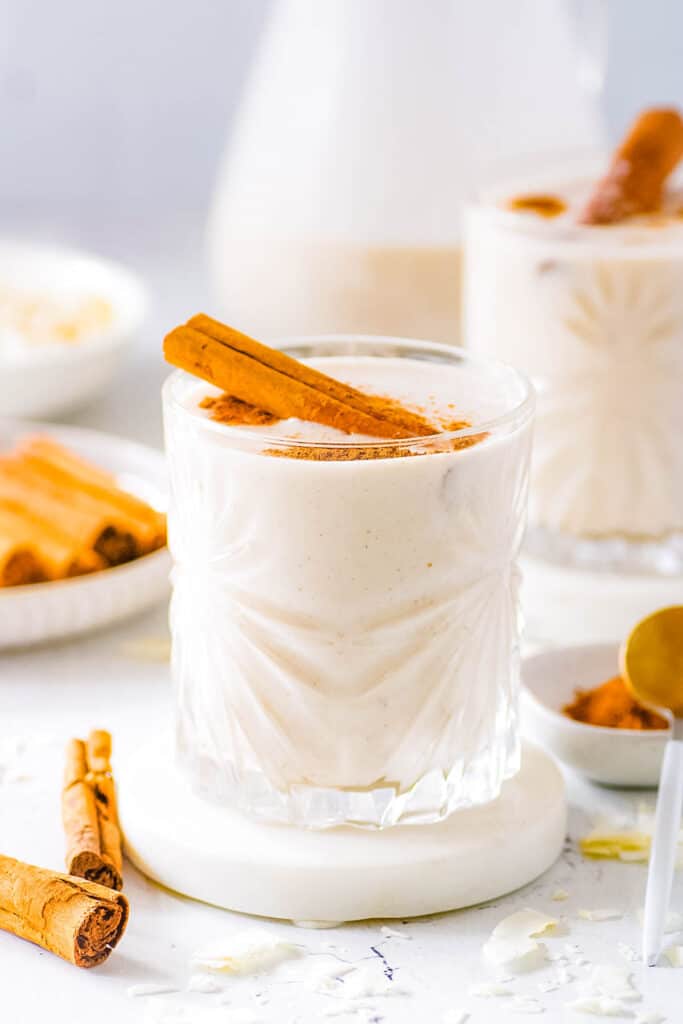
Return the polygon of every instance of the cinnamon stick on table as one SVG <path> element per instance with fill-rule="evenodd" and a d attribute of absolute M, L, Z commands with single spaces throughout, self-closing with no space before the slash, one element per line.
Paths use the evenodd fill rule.
<path fill-rule="evenodd" d="M 347 433 L 397 439 L 433 435 L 439 430 L 423 418 L 391 400 L 365 394 L 306 365 L 278 350 L 269 347 L 203 314 L 199 314 L 166 335 L 163 352 L 167 361 L 217 386 L 227 393 L 280 419 L 297 418 L 330 426 Z"/>
<path fill-rule="evenodd" d="M 103 855 L 114 865 L 120 875 L 122 871 L 122 850 L 121 835 L 118 817 L 115 786 L 111 763 L 112 741 L 110 733 L 104 730 L 92 730 L 88 738 L 86 750 L 88 771 L 87 780 L 93 790 L 97 807 L 101 846 Z"/>
<path fill-rule="evenodd" d="M 43 947 L 79 967 L 94 967 L 105 961 L 124 933 L 129 914 L 128 902 L 123 895 L 97 884 L 37 867 L 0 855 L 0 928 Z"/>
<path fill-rule="evenodd" d="M 66 865 L 69 873 L 117 890 L 122 888 L 122 863 L 121 840 L 117 817 L 115 791 L 110 762 L 111 736 L 100 729 L 91 733 L 87 746 L 81 739 L 73 739 L 68 743 L 62 802 L 62 815 L 66 841 Z"/>
<path fill-rule="evenodd" d="M 608 172 L 597 184 L 580 218 L 581 223 L 599 225 L 616 223 L 632 215 L 656 211 L 661 206 L 663 190 L 666 180 L 683 156 L 683 119 L 676 109 L 654 108 L 645 111 L 639 116 L 614 155 Z"/>

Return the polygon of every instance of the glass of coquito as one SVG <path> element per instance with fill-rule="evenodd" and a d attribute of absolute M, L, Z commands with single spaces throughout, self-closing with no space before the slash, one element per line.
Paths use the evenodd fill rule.
<path fill-rule="evenodd" d="M 530 553 L 553 561 L 601 569 L 675 574 L 683 571 L 683 196 L 671 176 L 683 152 L 683 120 L 675 110 L 648 110 L 637 119 L 602 178 L 590 162 L 566 160 L 554 174 L 539 173 L 490 191 L 468 210 L 466 232 L 465 337 L 472 350 L 512 362 L 532 377 L 538 393 L 527 546 Z"/>
<path fill-rule="evenodd" d="M 379 337 L 328 336 L 290 341 L 273 350 L 203 315 L 170 333 L 164 345 L 167 359 L 180 368 L 165 384 L 163 399 L 171 488 L 169 538 L 175 565 L 171 615 L 178 757 L 195 788 L 206 797 L 262 819 L 317 828 L 347 824 L 370 828 L 441 820 L 457 809 L 491 801 L 519 767 L 517 712 L 519 626 L 517 557 L 524 528 L 534 399 L 530 384 L 516 370 L 449 346 Z"/>

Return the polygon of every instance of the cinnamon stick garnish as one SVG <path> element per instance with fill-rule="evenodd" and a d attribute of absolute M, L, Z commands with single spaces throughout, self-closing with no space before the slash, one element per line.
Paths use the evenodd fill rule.
<path fill-rule="evenodd" d="M 115 892 L 101 885 L 27 864 L 0 854 L 0 928 L 40 946 L 79 967 L 94 967 L 105 961 L 124 933 L 129 913 L 128 902 L 123 894 Z"/>
<path fill-rule="evenodd" d="M 167 361 L 207 381 L 240 400 L 281 419 L 296 418 L 326 425 L 346 433 L 398 439 L 436 434 L 438 430 L 422 417 L 404 408 L 397 402 L 365 394 L 239 332 L 201 313 L 169 333 L 164 340 L 164 354 Z"/>
<path fill-rule="evenodd" d="M 107 830 L 103 830 L 95 787 L 90 778 L 85 744 L 80 739 L 73 739 L 68 743 L 62 798 L 62 817 L 66 840 L 66 864 L 69 875 L 75 875 L 117 890 L 122 889 L 120 837 L 117 844 L 113 844 Z M 114 827 L 118 837 L 118 828 Z"/>
<path fill-rule="evenodd" d="M 660 208 L 665 181 L 683 156 L 683 119 L 676 109 L 655 108 L 644 111 L 637 119 L 615 153 L 607 173 L 597 184 L 580 218 L 580 223 L 596 225 L 614 224 L 632 215 L 653 212 Z"/>

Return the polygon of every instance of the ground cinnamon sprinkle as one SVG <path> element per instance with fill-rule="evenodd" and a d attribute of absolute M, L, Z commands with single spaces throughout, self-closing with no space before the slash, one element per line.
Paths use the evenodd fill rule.
<path fill-rule="evenodd" d="M 282 457 L 313 461 L 341 461 L 372 460 L 407 457 L 456 451 L 471 447 L 488 436 L 485 432 L 467 437 L 437 439 L 427 442 L 417 439 L 417 450 L 407 446 L 373 444 L 353 446 L 325 446 L 295 445 L 285 448 L 264 449 L 263 454 L 276 457 Z"/>
<path fill-rule="evenodd" d="M 292 445 L 288 447 L 264 449 L 263 454 L 278 457 L 284 457 L 314 461 L 349 461 L 406 457 L 437 452 L 456 451 L 470 447 L 487 437 L 486 432 L 462 438 L 444 438 L 443 442 L 436 438 L 428 443 L 418 438 L 419 450 L 414 450 L 407 446 L 395 444 L 384 444 L 337 446 Z M 280 422 L 280 417 L 229 394 L 224 393 L 216 397 L 208 396 L 200 401 L 200 408 L 208 410 L 212 420 L 231 426 L 267 426 Z M 372 396 L 373 406 L 379 413 L 403 408 L 396 400 L 386 397 Z M 440 429 L 445 432 L 453 432 L 469 427 L 470 423 L 465 420 L 451 419 L 440 421 Z"/>
<path fill-rule="evenodd" d="M 563 708 L 563 712 L 572 719 L 588 724 L 623 729 L 643 730 L 664 729 L 668 728 L 668 722 L 663 717 L 639 704 L 631 695 L 624 681 L 619 675 L 588 691 L 577 690 L 573 701 Z"/>
<path fill-rule="evenodd" d="M 564 212 L 567 207 L 565 202 L 558 197 L 551 195 L 521 195 L 510 200 L 507 207 L 512 210 L 534 213 L 545 218 L 553 218 L 558 216 Z"/>
<path fill-rule="evenodd" d="M 270 425 L 279 421 L 277 416 L 263 409 L 259 408 L 226 393 L 216 397 L 207 396 L 199 403 L 201 408 L 210 411 L 211 419 L 227 425 L 244 425 L 261 426 Z"/>

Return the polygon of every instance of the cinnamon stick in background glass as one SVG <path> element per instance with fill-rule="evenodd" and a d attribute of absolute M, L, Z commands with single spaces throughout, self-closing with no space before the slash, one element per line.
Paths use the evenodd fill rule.
<path fill-rule="evenodd" d="M 79 967 L 94 967 L 105 961 L 124 933 L 129 914 L 129 905 L 124 895 L 94 883 L 31 865 L 0 854 L 0 928 L 40 946 Z"/>
<path fill-rule="evenodd" d="M 606 175 L 598 182 L 580 218 L 580 222 L 585 224 L 604 225 L 618 223 L 630 216 L 653 212 L 660 208 L 665 182 L 683 156 L 683 118 L 677 109 L 653 108 L 644 111 L 635 121 L 614 155 Z"/>

